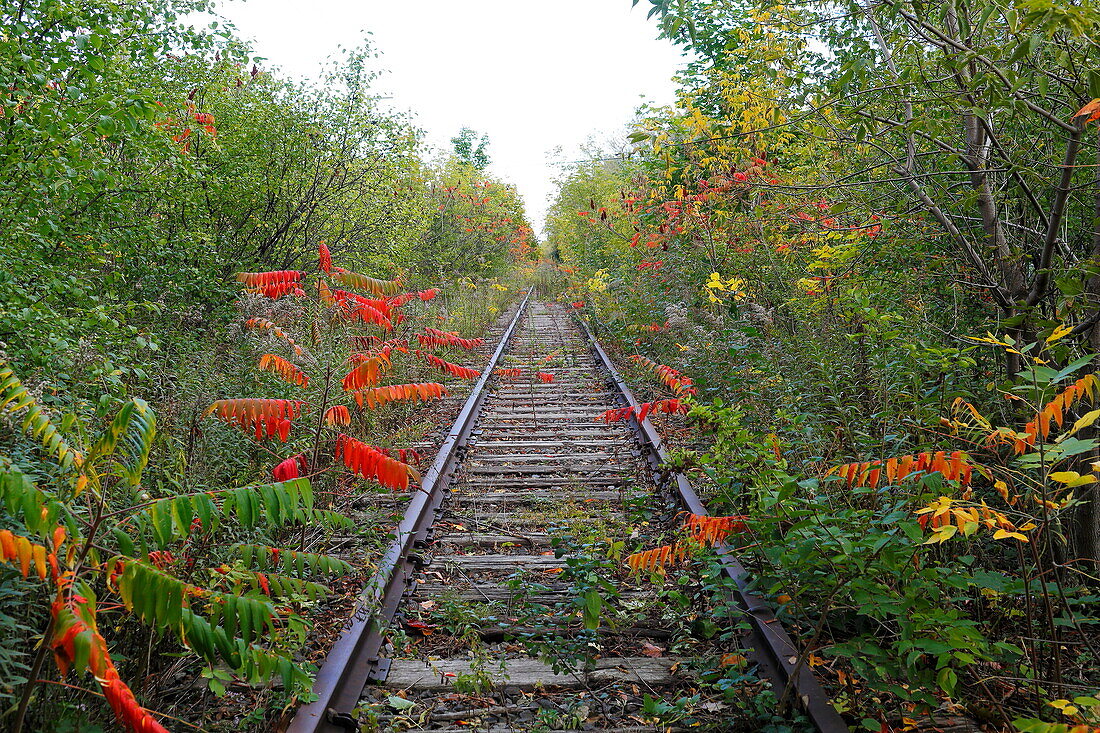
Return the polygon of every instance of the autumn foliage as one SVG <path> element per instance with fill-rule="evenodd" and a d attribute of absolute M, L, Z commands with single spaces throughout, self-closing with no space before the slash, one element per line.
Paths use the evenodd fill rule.
<path fill-rule="evenodd" d="M 275 480 L 280 482 L 287 481 L 300 477 L 309 471 L 308 462 L 304 454 L 297 454 L 277 464 L 272 470 L 272 474 Z"/>
<path fill-rule="evenodd" d="M 237 273 L 236 277 L 237 281 L 248 287 L 260 287 L 283 284 L 300 284 L 305 274 L 300 271 L 271 271 L 269 272 L 250 273 L 246 272 Z"/>
<path fill-rule="evenodd" d="M 713 546 L 726 541 L 732 533 L 746 532 L 745 517 L 740 515 L 724 516 L 708 516 L 689 513 L 683 523 L 681 530 L 683 536 L 670 544 L 629 555 L 626 559 L 627 566 L 634 572 L 664 572 L 664 568 L 671 566 L 689 557 L 701 546 Z"/>
<path fill-rule="evenodd" d="M 27 578 L 33 569 L 36 576 L 41 580 L 45 580 L 47 576 L 47 564 L 52 565 L 56 571 L 56 559 L 48 549 L 43 545 L 31 542 L 28 538 L 15 534 L 6 529 L 0 531 L 0 561 L 17 563 L 23 577 Z"/>
<path fill-rule="evenodd" d="M 470 350 L 478 347 L 484 344 L 484 339 L 480 338 L 470 339 L 459 337 L 456 332 L 447 332 L 429 327 L 424 327 L 425 334 L 418 334 L 418 339 L 422 347 L 438 346 L 443 347 L 456 347 Z"/>
<path fill-rule="evenodd" d="M 73 594 L 67 597 L 61 596 L 51 606 L 54 623 L 54 634 L 49 643 L 62 676 L 66 676 L 71 668 L 92 673 L 120 723 L 131 733 L 168 733 L 167 729 L 160 725 L 152 715 L 139 704 L 130 688 L 122 681 L 108 652 L 106 643 L 96 627 L 93 605 L 81 596 Z"/>
<path fill-rule="evenodd" d="M 431 366 L 443 372 L 462 379 L 476 379 L 480 376 L 480 372 L 474 369 L 454 364 L 446 361 L 434 355 L 417 349 L 415 352 L 416 356 Z"/>
<path fill-rule="evenodd" d="M 273 271 L 269 272 L 250 273 L 246 272 L 237 273 L 236 279 L 247 287 L 250 292 L 258 293 L 272 299 L 277 299 L 289 294 L 302 296 L 306 295 L 301 286 L 304 273 L 299 271 Z"/>
<path fill-rule="evenodd" d="M 1040 438 L 1045 441 L 1052 432 L 1052 422 L 1059 428 L 1063 427 L 1066 414 L 1075 404 L 1086 399 L 1091 402 L 1095 402 L 1099 381 L 1095 374 L 1089 374 L 1079 379 L 1057 395 L 1039 411 L 1034 418 L 1027 423 L 1022 432 L 1015 432 L 1005 429 L 992 432 L 987 441 L 991 443 L 1007 442 L 1011 444 L 1017 454 L 1021 454 L 1034 447 Z"/>
<path fill-rule="evenodd" d="M 641 403 L 636 410 L 633 406 L 608 410 L 601 415 L 601 419 L 607 423 L 623 421 L 636 417 L 639 422 L 644 421 L 649 414 L 661 413 L 670 414 L 682 414 L 688 412 L 688 405 L 677 398 Z"/>
<path fill-rule="evenodd" d="M 344 405 L 334 405 L 326 410 L 324 417 L 324 424 L 331 426 L 345 426 L 350 425 L 351 419 L 348 407 Z"/>
<path fill-rule="evenodd" d="M 261 356 L 258 362 L 258 368 L 263 371 L 268 371 L 278 375 L 290 384 L 295 384 L 304 388 L 308 386 L 309 379 L 298 367 L 282 357 L 268 353 Z"/>
<path fill-rule="evenodd" d="M 634 362 L 654 375 L 671 390 L 680 396 L 697 394 L 697 390 L 693 385 L 693 381 L 678 371 L 668 366 L 659 364 L 641 355 L 635 354 L 630 357 Z"/>
<path fill-rule="evenodd" d="M 350 437 L 344 434 L 339 434 L 336 444 L 336 458 L 342 461 L 349 470 L 363 478 L 376 481 L 387 488 L 404 491 L 408 489 L 410 476 L 415 474 L 414 470 L 406 464 L 389 457 L 383 450 Z"/>
<path fill-rule="evenodd" d="M 963 488 L 970 484 L 975 467 L 968 454 L 962 451 L 954 451 L 950 453 L 939 451 L 937 452 L 926 452 L 894 458 L 864 462 L 855 462 L 837 466 L 829 470 L 826 475 L 836 475 L 844 479 L 849 487 L 857 487 L 868 486 L 875 489 L 882 483 L 890 485 L 909 479 L 916 479 L 928 473 L 941 473 L 946 480 L 957 481 Z"/>
<path fill-rule="evenodd" d="M 381 375 L 390 368 L 391 362 L 389 358 L 381 353 L 374 355 L 356 355 L 354 360 L 358 363 L 342 380 L 343 389 L 348 392 L 353 392 L 377 385 Z"/>
<path fill-rule="evenodd" d="M 963 536 L 970 534 L 980 528 L 993 529 L 993 539 L 1012 539 L 1028 543 L 1028 537 L 1023 533 L 1034 528 L 1035 524 L 1027 523 L 1019 527 L 1001 512 L 992 509 L 983 501 L 976 505 L 967 505 L 965 502 L 947 497 L 941 497 L 929 506 L 916 511 L 921 529 L 933 529 L 933 535 L 924 544 L 939 543 L 959 533 Z"/>
<path fill-rule="evenodd" d="M 442 384 L 434 383 L 412 383 L 408 384 L 390 385 L 361 390 L 354 393 L 354 397 L 359 406 L 372 409 L 394 401 L 424 401 L 441 398 L 448 393 Z"/>
<path fill-rule="evenodd" d="M 334 268 L 329 276 L 336 282 L 345 286 L 368 291 L 379 297 L 396 295 L 400 289 L 400 283 L 396 281 L 386 281 L 373 278 L 338 268 Z"/>
<path fill-rule="evenodd" d="M 241 398 L 243 399 L 225 399 L 216 401 L 206 410 L 205 415 L 214 414 L 229 425 L 234 425 L 248 432 L 254 432 L 258 440 L 277 436 L 282 442 L 286 442 L 293 420 L 301 414 L 304 401 L 298 400 Z"/>
<path fill-rule="evenodd" d="M 359 321 L 377 326 L 387 332 L 393 331 L 393 323 L 389 316 L 390 305 L 383 300 L 365 298 L 357 294 L 342 290 L 336 290 L 331 293 L 336 303 L 340 306 L 344 315 L 348 320 Z"/>

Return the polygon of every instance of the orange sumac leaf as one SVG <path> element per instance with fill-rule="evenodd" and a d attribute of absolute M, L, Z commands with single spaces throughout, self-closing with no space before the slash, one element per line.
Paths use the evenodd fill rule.
<path fill-rule="evenodd" d="M 237 281 L 248 287 L 256 288 L 287 284 L 299 284 L 304 276 L 304 272 L 296 271 L 274 271 L 270 272 L 250 273 L 243 272 L 235 274 Z"/>
<path fill-rule="evenodd" d="M 900 482 L 918 473 L 941 473 L 946 480 L 957 481 L 965 488 L 971 482 L 974 465 L 967 453 L 962 451 L 954 451 L 949 454 L 943 451 L 926 452 L 889 459 L 844 464 L 831 468 L 825 475 L 836 475 L 843 479 L 850 488 L 867 487 L 877 488 L 884 473 L 889 483 Z"/>
<path fill-rule="evenodd" d="M 631 554 L 626 559 L 627 566 L 634 572 L 641 572 L 646 571 L 663 573 L 665 568 L 678 562 L 687 556 L 688 549 L 677 544 L 663 546 L 646 551 Z"/>
<path fill-rule="evenodd" d="M 1073 405 L 1087 398 L 1091 402 L 1095 402 L 1097 386 L 1100 382 L 1095 374 L 1089 374 L 1079 379 L 1057 395 L 1038 412 L 1035 417 L 1026 424 L 1022 432 L 1018 433 L 1002 429 L 991 432 L 986 439 L 987 444 L 1012 443 L 1015 453 L 1020 454 L 1034 447 L 1038 438 L 1047 439 L 1052 430 L 1052 420 L 1060 428 L 1064 426 L 1065 413 L 1071 409 Z"/>
<path fill-rule="evenodd" d="M 272 473 L 275 480 L 280 482 L 287 481 L 298 478 L 304 473 L 308 473 L 308 462 L 303 453 L 298 455 L 288 458 L 278 464 L 272 469 Z"/>
<path fill-rule="evenodd" d="M 387 303 L 393 308 L 400 308 L 418 297 L 416 292 L 410 292 L 387 298 Z"/>
<path fill-rule="evenodd" d="M 633 407 L 620 408 L 606 411 L 601 415 L 601 419 L 608 423 L 627 420 L 636 416 L 639 422 L 645 420 L 648 415 L 659 413 L 672 414 L 688 412 L 688 406 L 678 398 L 641 403 L 635 411 Z"/>
<path fill-rule="evenodd" d="M 282 442 L 286 442 L 292 422 L 301 412 L 304 402 L 299 400 L 267 399 L 257 399 L 246 398 L 220 400 L 216 401 L 206 410 L 205 415 L 213 414 L 231 426 L 235 425 L 243 430 L 254 432 L 257 439 L 263 439 L 277 436 Z"/>
<path fill-rule="evenodd" d="M 66 600 L 58 600 L 53 603 L 51 609 L 54 619 L 54 634 L 48 643 L 53 650 L 58 668 L 64 676 L 78 658 L 74 642 L 78 636 L 85 636 L 91 642 L 85 668 L 93 674 L 100 686 L 106 699 L 119 721 L 128 733 L 168 733 L 167 729 L 160 725 L 152 715 L 140 705 L 129 688 L 120 678 L 107 649 L 106 643 L 95 625 L 94 610 L 82 597 L 74 596 Z"/>
<path fill-rule="evenodd" d="M 444 360 L 432 354 L 429 354 L 420 350 L 415 351 L 416 356 L 435 368 L 456 377 L 464 379 L 475 379 L 480 377 L 480 372 L 476 370 L 451 363 Z"/>
<path fill-rule="evenodd" d="M 371 299 L 343 290 L 337 290 L 332 293 L 333 299 L 341 308 L 345 318 L 349 320 L 356 320 L 375 325 L 386 331 L 393 331 L 393 323 L 390 317 L 390 304 L 381 299 Z"/>
<path fill-rule="evenodd" d="M 305 292 L 298 283 L 275 283 L 275 284 L 259 286 L 255 288 L 249 288 L 248 291 L 253 293 L 260 294 L 267 298 L 275 300 L 289 294 L 299 297 L 305 297 Z"/>
<path fill-rule="evenodd" d="M 388 370 L 390 366 L 390 359 L 381 353 L 373 356 L 356 355 L 363 358 L 356 359 L 359 363 L 342 379 L 343 390 L 350 392 L 358 391 L 366 387 L 371 387 L 377 385 L 381 374 Z"/>
<path fill-rule="evenodd" d="M 18 563 L 23 578 L 29 577 L 32 565 L 39 580 L 45 580 L 47 576 L 47 557 L 51 554 L 47 548 L 42 545 L 31 542 L 28 538 L 15 534 L 8 530 L 0 530 L 0 561 Z"/>
<path fill-rule="evenodd" d="M 635 354 L 630 357 L 637 364 L 653 374 L 670 389 L 680 396 L 697 394 L 697 390 L 693 385 L 693 381 L 674 369 L 670 367 L 656 363 L 644 356 Z"/>
<path fill-rule="evenodd" d="M 392 401 L 424 401 L 441 398 L 447 394 L 445 387 L 437 383 L 414 383 L 401 385 L 391 385 L 362 390 L 355 393 L 354 396 L 357 402 L 361 407 L 365 406 L 370 410 Z"/>
<path fill-rule="evenodd" d="M 629 420 L 634 414 L 633 407 L 627 407 L 614 409 L 605 411 L 601 416 L 601 419 L 607 423 L 623 421 Z"/>
<path fill-rule="evenodd" d="M 274 354 L 268 353 L 261 356 L 258 362 L 258 368 L 263 371 L 267 371 L 278 375 L 287 382 L 304 388 L 308 386 L 308 377 L 297 366 L 285 359 Z"/>
<path fill-rule="evenodd" d="M 346 426 L 350 424 L 350 413 L 347 407 L 342 405 L 331 406 L 325 413 L 324 418 L 324 423 L 331 426 Z"/>
<path fill-rule="evenodd" d="M 352 346 L 370 352 L 366 354 L 358 354 L 351 357 L 352 361 L 358 363 L 372 355 L 382 355 L 388 358 L 392 357 L 392 352 L 397 351 L 408 354 L 408 340 L 397 338 L 383 340 L 378 336 L 371 334 L 364 336 L 352 336 L 351 341 Z"/>
<path fill-rule="evenodd" d="M 421 345 L 425 347 L 431 346 L 452 347 L 457 347 L 469 350 L 479 347 L 484 343 L 484 339 L 480 338 L 470 339 L 459 337 L 456 332 L 447 332 L 429 327 L 424 327 L 426 334 L 418 334 L 418 339 Z"/>
<path fill-rule="evenodd" d="M 1083 126 L 1089 122 L 1100 119 L 1100 99 L 1093 99 L 1081 108 L 1070 120 Z"/>
<path fill-rule="evenodd" d="M 744 515 L 720 516 L 709 516 L 690 514 L 683 524 L 684 528 L 689 537 L 703 544 L 710 545 L 725 541 L 732 532 L 743 532 L 747 530 Z"/>
<path fill-rule="evenodd" d="M 410 476 L 416 476 L 416 471 L 406 464 L 390 457 L 384 449 L 369 445 L 341 433 L 336 442 L 336 458 L 342 461 L 349 470 L 365 479 L 377 481 L 381 485 L 394 490 L 408 490 Z"/>

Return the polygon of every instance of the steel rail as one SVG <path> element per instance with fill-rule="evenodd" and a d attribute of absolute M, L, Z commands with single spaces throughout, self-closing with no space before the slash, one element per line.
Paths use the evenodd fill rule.
<path fill-rule="evenodd" d="M 531 293 L 529 289 L 447 435 L 432 465 L 422 477 L 421 485 L 410 501 L 402 520 L 395 530 L 395 538 L 379 562 L 376 572 L 360 593 L 350 618 L 319 671 L 312 690 L 317 699 L 298 710 L 286 733 L 331 733 L 359 730 L 354 713 L 367 682 L 384 678 L 389 662 L 379 656 L 387 626 L 392 621 L 403 596 L 424 560 L 415 550 L 426 547 L 429 533 L 437 518 L 453 473 L 477 420 L 486 396 L 485 387 L 526 309 Z"/>
<path fill-rule="evenodd" d="M 806 665 L 798 650 L 768 605 L 750 591 L 750 575 L 728 545 L 720 544 L 715 549 L 723 566 L 723 572 L 732 582 L 729 592 L 734 602 L 748 619 L 750 626 L 746 641 L 748 658 L 757 664 L 764 676 L 770 680 L 777 695 L 781 696 L 790 688 L 804 713 L 820 733 L 847 733 L 849 728 L 831 703 L 823 688 Z M 698 515 L 709 515 L 706 506 L 694 491 L 684 474 L 660 468 L 669 458 L 659 435 L 648 418 L 640 422 L 632 415 L 630 422 L 647 456 L 657 484 L 667 489 L 685 510 Z M 577 315 L 576 319 L 609 377 L 608 381 L 626 404 L 637 409 L 639 405 L 632 392 L 584 320 Z"/>

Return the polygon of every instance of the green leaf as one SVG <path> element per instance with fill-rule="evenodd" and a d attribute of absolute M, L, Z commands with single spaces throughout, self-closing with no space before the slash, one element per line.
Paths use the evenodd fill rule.
<path fill-rule="evenodd" d="M 949 667 L 944 667 L 937 675 L 937 683 L 941 690 L 948 695 L 953 695 L 958 681 L 957 674 Z"/>
<path fill-rule="evenodd" d="M 1089 95 L 1093 98 L 1100 98 L 1100 70 L 1096 69 L 1090 69 L 1087 74 Z"/>
<path fill-rule="evenodd" d="M 1090 354 L 1076 360 L 1051 377 L 1050 382 L 1055 383 L 1060 382 L 1067 377 L 1073 374 L 1091 362 L 1095 358 L 1096 354 Z"/>
<path fill-rule="evenodd" d="M 129 533 L 119 527 L 115 527 L 112 531 L 115 540 L 119 547 L 120 554 L 130 556 L 134 556 L 134 543 Z"/>
<path fill-rule="evenodd" d="M 211 497 L 207 494 L 198 494 L 191 497 L 192 504 L 195 516 L 199 518 L 203 531 L 209 531 L 213 529 L 217 510 Z"/>
<path fill-rule="evenodd" d="M 164 499 L 153 504 L 147 509 L 151 520 L 154 540 L 159 548 L 163 549 L 172 543 L 175 538 L 173 531 L 173 521 L 170 506 L 175 502 L 171 499 Z"/>
<path fill-rule="evenodd" d="M 598 590 L 590 589 L 584 594 L 583 601 L 583 613 L 585 628 L 591 630 L 599 628 L 600 624 L 600 617 L 603 600 L 601 595 Z"/>

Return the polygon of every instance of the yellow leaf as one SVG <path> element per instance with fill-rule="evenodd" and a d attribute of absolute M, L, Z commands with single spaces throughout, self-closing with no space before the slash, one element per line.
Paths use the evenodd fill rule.
<path fill-rule="evenodd" d="M 932 537 L 931 537 L 922 544 L 936 544 L 941 543 L 949 539 L 957 533 L 957 527 L 953 525 L 946 525 L 936 530 Z"/>
<path fill-rule="evenodd" d="M 1047 704 L 1061 711 L 1064 715 L 1071 716 L 1075 715 L 1079 712 L 1079 708 L 1072 704 L 1069 700 L 1063 699 L 1058 699 Z"/>
<path fill-rule="evenodd" d="M 1000 340 L 993 336 L 992 333 L 987 332 L 986 337 L 966 337 L 970 340 L 1005 347 L 1011 346 L 1010 343 Z"/>
<path fill-rule="evenodd" d="M 995 531 L 994 538 L 996 540 L 1010 538 L 1016 539 L 1022 542 L 1028 542 L 1029 540 L 1023 534 L 1002 529 Z"/>
<path fill-rule="evenodd" d="M 930 512 L 936 512 L 936 516 L 939 516 L 950 509 L 953 501 L 950 497 L 942 496 L 930 505 L 915 512 L 917 514 L 924 514 Z"/>
<path fill-rule="evenodd" d="M 1055 472 L 1050 474 L 1050 479 L 1066 485 L 1067 488 L 1072 488 L 1097 482 L 1097 478 L 1091 475 L 1083 476 L 1075 472 L 1069 471 L 1063 472 Z"/>
<path fill-rule="evenodd" d="M 1054 329 L 1054 330 L 1045 340 L 1047 344 L 1051 344 L 1061 339 L 1072 332 L 1073 328 L 1064 324 Z"/>
<path fill-rule="evenodd" d="M 1083 428 L 1091 425 L 1100 419 L 1100 409 L 1091 411 L 1080 418 L 1076 421 L 1070 430 L 1058 438 L 1059 443 Z M 1095 463 L 1094 468 L 1095 471 Z"/>

